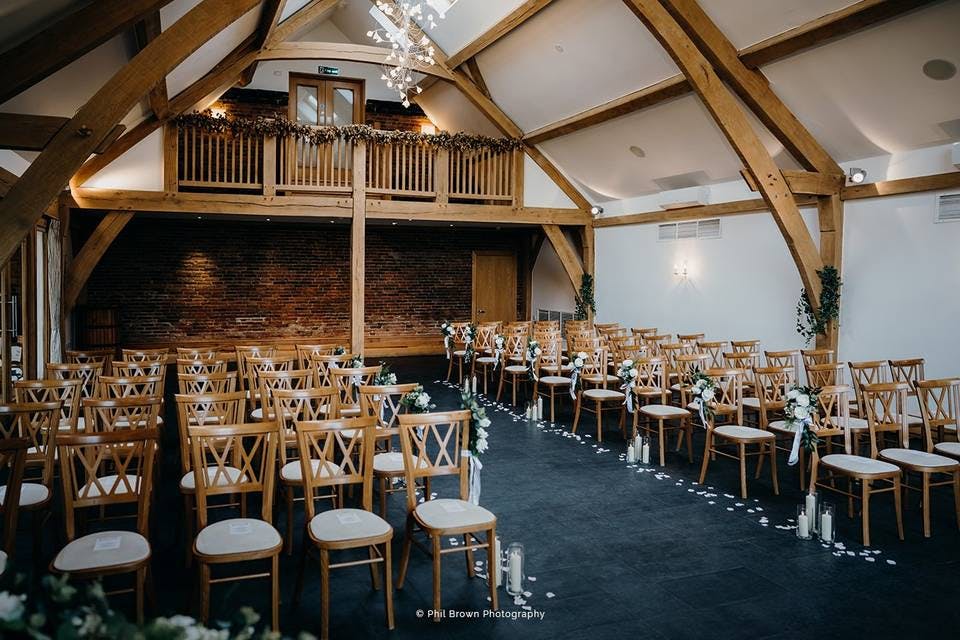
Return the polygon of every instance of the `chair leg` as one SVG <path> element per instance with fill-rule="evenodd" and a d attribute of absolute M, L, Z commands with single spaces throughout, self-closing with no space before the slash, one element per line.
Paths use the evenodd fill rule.
<path fill-rule="evenodd" d="M 494 528 L 487 531 L 487 560 L 489 583 L 491 603 L 491 607 L 494 611 L 498 610 L 498 591 L 497 586 L 500 576 L 496 576 L 492 575 L 495 567 L 497 566 L 496 557 L 496 532 Z"/>
<path fill-rule="evenodd" d="M 396 586 L 397 590 L 402 590 L 408 565 L 412 541 L 412 522 L 409 515 L 406 524 L 405 534 L 402 551 Z"/>
<path fill-rule="evenodd" d="M 924 537 L 929 538 L 931 534 L 930 499 L 930 474 L 926 473 L 921 473 L 922 481 L 922 501 L 923 519 Z"/>
<path fill-rule="evenodd" d="M 329 551 L 326 549 L 320 549 L 321 581 L 321 640 L 329 640 L 329 593 L 330 571 Z"/>
<path fill-rule="evenodd" d="M 380 497 L 379 495 L 381 517 L 386 520 L 387 502 L 387 479 L 385 476 L 381 476 L 379 480 Z"/>
<path fill-rule="evenodd" d="M 899 538 L 902 542 L 904 540 L 904 536 L 902 515 L 901 494 L 900 495 L 901 488 L 900 477 L 895 477 L 893 481 L 894 489 L 895 508 Z"/>
<path fill-rule="evenodd" d="M 292 486 L 287 486 L 285 492 L 286 496 L 286 505 L 287 525 L 285 545 L 286 547 L 286 552 L 289 557 L 293 552 L 293 525 L 294 519 L 293 515 L 294 499 Z"/>
<path fill-rule="evenodd" d="M 439 613 L 441 609 L 441 547 L 439 535 L 431 535 L 432 551 L 433 577 L 433 609 L 435 613 L 433 620 L 435 622 L 440 622 Z"/>
<path fill-rule="evenodd" d="M 602 406 L 601 402 L 597 401 L 596 404 L 597 435 L 597 440 L 598 444 L 602 442 Z"/>
<path fill-rule="evenodd" d="M 665 443 L 664 420 L 660 419 L 658 422 L 658 438 L 659 462 L 661 467 L 665 466 Z"/>
<path fill-rule="evenodd" d="M 862 510 L 861 514 L 862 520 L 862 528 L 863 542 L 864 546 L 869 547 L 870 543 L 869 518 L 869 501 L 871 493 L 870 488 L 870 480 L 862 479 L 862 490 L 861 494 L 862 500 Z M 899 487 L 897 486 L 894 492 L 897 497 L 899 494 Z"/>
<path fill-rule="evenodd" d="M 693 462 L 693 455 L 692 442 L 693 426 L 691 418 L 682 418 L 681 420 L 685 430 L 686 434 L 688 457 L 688 461 L 691 465 Z"/>
<path fill-rule="evenodd" d="M 766 457 L 763 455 L 766 444 L 761 444 L 761 455 L 758 456 L 758 461 L 756 467 L 754 479 L 759 479 Z"/>
<path fill-rule="evenodd" d="M 449 382 L 452 374 L 453 364 L 453 358 L 452 353 L 448 359 L 448 373 L 447 371 L 446 381 Z"/>
<path fill-rule="evenodd" d="M 392 556 L 391 541 L 389 540 L 384 543 L 384 589 L 386 616 L 387 627 L 391 630 L 395 629 L 392 577 Z"/>
<path fill-rule="evenodd" d="M 740 472 L 741 498 L 746 500 L 747 496 L 746 471 L 746 446 L 742 443 L 738 445 L 739 461 Z"/>
<path fill-rule="evenodd" d="M 504 378 L 505 378 L 503 370 L 501 368 L 501 374 L 498 386 L 497 396 L 496 397 L 497 402 L 499 402 L 501 398 L 502 393 L 504 384 Z"/>
<path fill-rule="evenodd" d="M 136 582 L 135 586 L 136 616 L 138 624 L 143 625 L 144 621 L 144 597 L 146 577 L 147 567 L 144 566 L 137 569 L 135 578 Z"/>
<path fill-rule="evenodd" d="M 280 598 L 279 575 L 279 552 L 271 558 L 271 623 L 273 632 L 279 632 L 279 610 Z"/>
<path fill-rule="evenodd" d="M 209 621 L 210 597 L 210 566 L 203 561 L 199 562 L 200 580 L 200 606 L 201 610 L 200 615 L 201 622 L 206 626 Z"/>
<path fill-rule="evenodd" d="M 571 431 L 574 435 L 576 432 L 580 417 L 581 411 L 581 400 L 579 395 L 575 401 L 575 416 Z"/>
<path fill-rule="evenodd" d="M 705 437 L 705 447 L 704 454 L 699 481 L 700 484 L 704 484 L 707 473 L 712 445 L 712 436 L 709 430 Z"/>
<path fill-rule="evenodd" d="M 375 562 L 371 562 L 369 565 L 371 576 L 372 585 L 375 590 L 380 590 L 380 573 Z M 376 560 L 376 547 L 371 545 L 368 549 L 369 558 L 372 560 Z"/>
<path fill-rule="evenodd" d="M 958 527 L 960 530 L 960 471 L 956 471 L 954 474 L 953 488 L 955 504 L 955 510 Z"/>
<path fill-rule="evenodd" d="M 511 377 L 512 406 L 517 407 L 517 397 L 518 377 L 512 374 Z"/>
<path fill-rule="evenodd" d="M 801 487 L 801 491 L 805 485 L 806 463 L 806 453 L 803 447 L 800 447 L 799 456 L 799 472 Z M 776 447 L 774 442 L 774 451 Z"/>
<path fill-rule="evenodd" d="M 769 445 L 770 449 L 769 450 L 771 473 L 771 477 L 775 495 L 779 495 L 779 485 L 777 465 L 776 454 L 776 447 L 775 441 Z"/>
<path fill-rule="evenodd" d="M 555 387 L 551 385 L 550 387 L 550 421 L 552 425 L 555 421 Z"/>
<path fill-rule="evenodd" d="M 185 558 L 184 564 L 187 569 L 192 565 L 192 542 L 194 537 L 193 532 L 193 500 L 189 494 L 184 494 L 184 504 L 185 524 L 184 528 L 185 534 Z"/>
<path fill-rule="evenodd" d="M 469 548 L 471 544 L 470 539 L 470 534 L 464 534 L 463 539 L 464 539 L 464 543 L 467 547 L 465 552 L 467 568 L 467 574 L 469 578 L 474 578 L 475 574 L 473 558 L 473 550 Z"/>

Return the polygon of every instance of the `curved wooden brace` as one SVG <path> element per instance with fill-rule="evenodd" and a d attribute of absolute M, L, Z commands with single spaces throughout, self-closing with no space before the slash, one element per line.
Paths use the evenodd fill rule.
<path fill-rule="evenodd" d="M 565 271 L 567 274 L 575 291 L 579 291 L 582 281 L 584 270 L 577 255 L 577 252 L 558 225 L 544 224 L 542 226 L 547 238 L 557 254 Z"/>
<path fill-rule="evenodd" d="M 0 264 L 9 259 L 24 236 L 34 225 L 48 205 L 67 184 L 73 174 L 110 133 L 113 128 L 155 85 L 188 56 L 248 11 L 258 5 L 258 0 L 204 0 L 164 31 L 110 79 L 75 115 L 24 173 L 0 204 Z"/>
<path fill-rule="evenodd" d="M 118 211 L 110 211 L 102 220 L 69 265 L 64 281 L 63 313 L 66 317 L 73 309 L 79 296 L 92 272 L 114 240 L 133 217 L 134 213 Z"/>

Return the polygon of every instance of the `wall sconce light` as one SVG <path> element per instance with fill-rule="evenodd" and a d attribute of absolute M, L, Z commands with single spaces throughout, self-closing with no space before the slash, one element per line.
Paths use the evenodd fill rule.
<path fill-rule="evenodd" d="M 436 135 L 436 127 L 431 123 L 423 123 L 420 127 L 420 133 L 427 135 Z"/>
<path fill-rule="evenodd" d="M 211 113 L 214 117 L 218 118 L 222 118 L 226 116 L 226 109 L 219 107 L 211 108 Z"/>
<path fill-rule="evenodd" d="M 850 182 L 857 184 L 863 183 L 867 175 L 866 171 L 860 168 L 850 168 L 848 175 Z"/>
<path fill-rule="evenodd" d="M 673 274 L 678 277 L 682 280 L 686 280 L 688 277 L 688 268 L 686 263 L 679 264 L 675 264 L 673 268 Z"/>

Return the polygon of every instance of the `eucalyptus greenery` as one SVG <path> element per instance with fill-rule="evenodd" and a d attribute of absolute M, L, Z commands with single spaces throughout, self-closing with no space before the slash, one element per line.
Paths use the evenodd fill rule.
<path fill-rule="evenodd" d="M 594 279 L 592 275 L 584 273 L 581 279 L 581 283 L 578 294 L 576 296 L 576 303 L 575 320 L 586 320 L 588 317 L 588 311 L 595 314 L 596 310 L 594 295 Z"/>
<path fill-rule="evenodd" d="M 816 272 L 821 282 L 821 292 L 819 300 L 819 312 L 815 313 L 811 305 L 806 290 L 802 290 L 797 306 L 797 331 L 808 343 L 817 335 L 825 335 L 829 322 L 839 319 L 840 307 L 840 292 L 842 285 L 839 273 L 835 267 L 827 266 Z"/>

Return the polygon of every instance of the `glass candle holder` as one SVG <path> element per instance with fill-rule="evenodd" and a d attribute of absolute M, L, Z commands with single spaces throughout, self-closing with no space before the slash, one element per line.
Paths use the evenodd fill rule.
<path fill-rule="evenodd" d="M 507 549 L 505 570 L 506 576 L 506 589 L 509 594 L 514 596 L 522 594 L 524 590 L 524 548 L 521 543 L 511 543 Z"/>
<path fill-rule="evenodd" d="M 810 533 L 817 533 L 819 530 L 819 512 L 820 496 L 819 492 L 815 491 L 813 492 L 808 492 L 804 497 L 804 501 L 805 511 L 809 519 L 810 529 Z"/>
<path fill-rule="evenodd" d="M 819 532 L 820 540 L 825 543 L 833 543 L 836 539 L 836 530 L 835 509 L 833 504 L 829 503 L 823 503 L 820 505 L 819 518 Z"/>
<path fill-rule="evenodd" d="M 797 525 L 796 534 L 799 539 L 808 540 L 812 538 L 811 527 L 811 520 L 806 511 L 806 504 L 797 505 L 797 514 L 796 521 Z"/>

